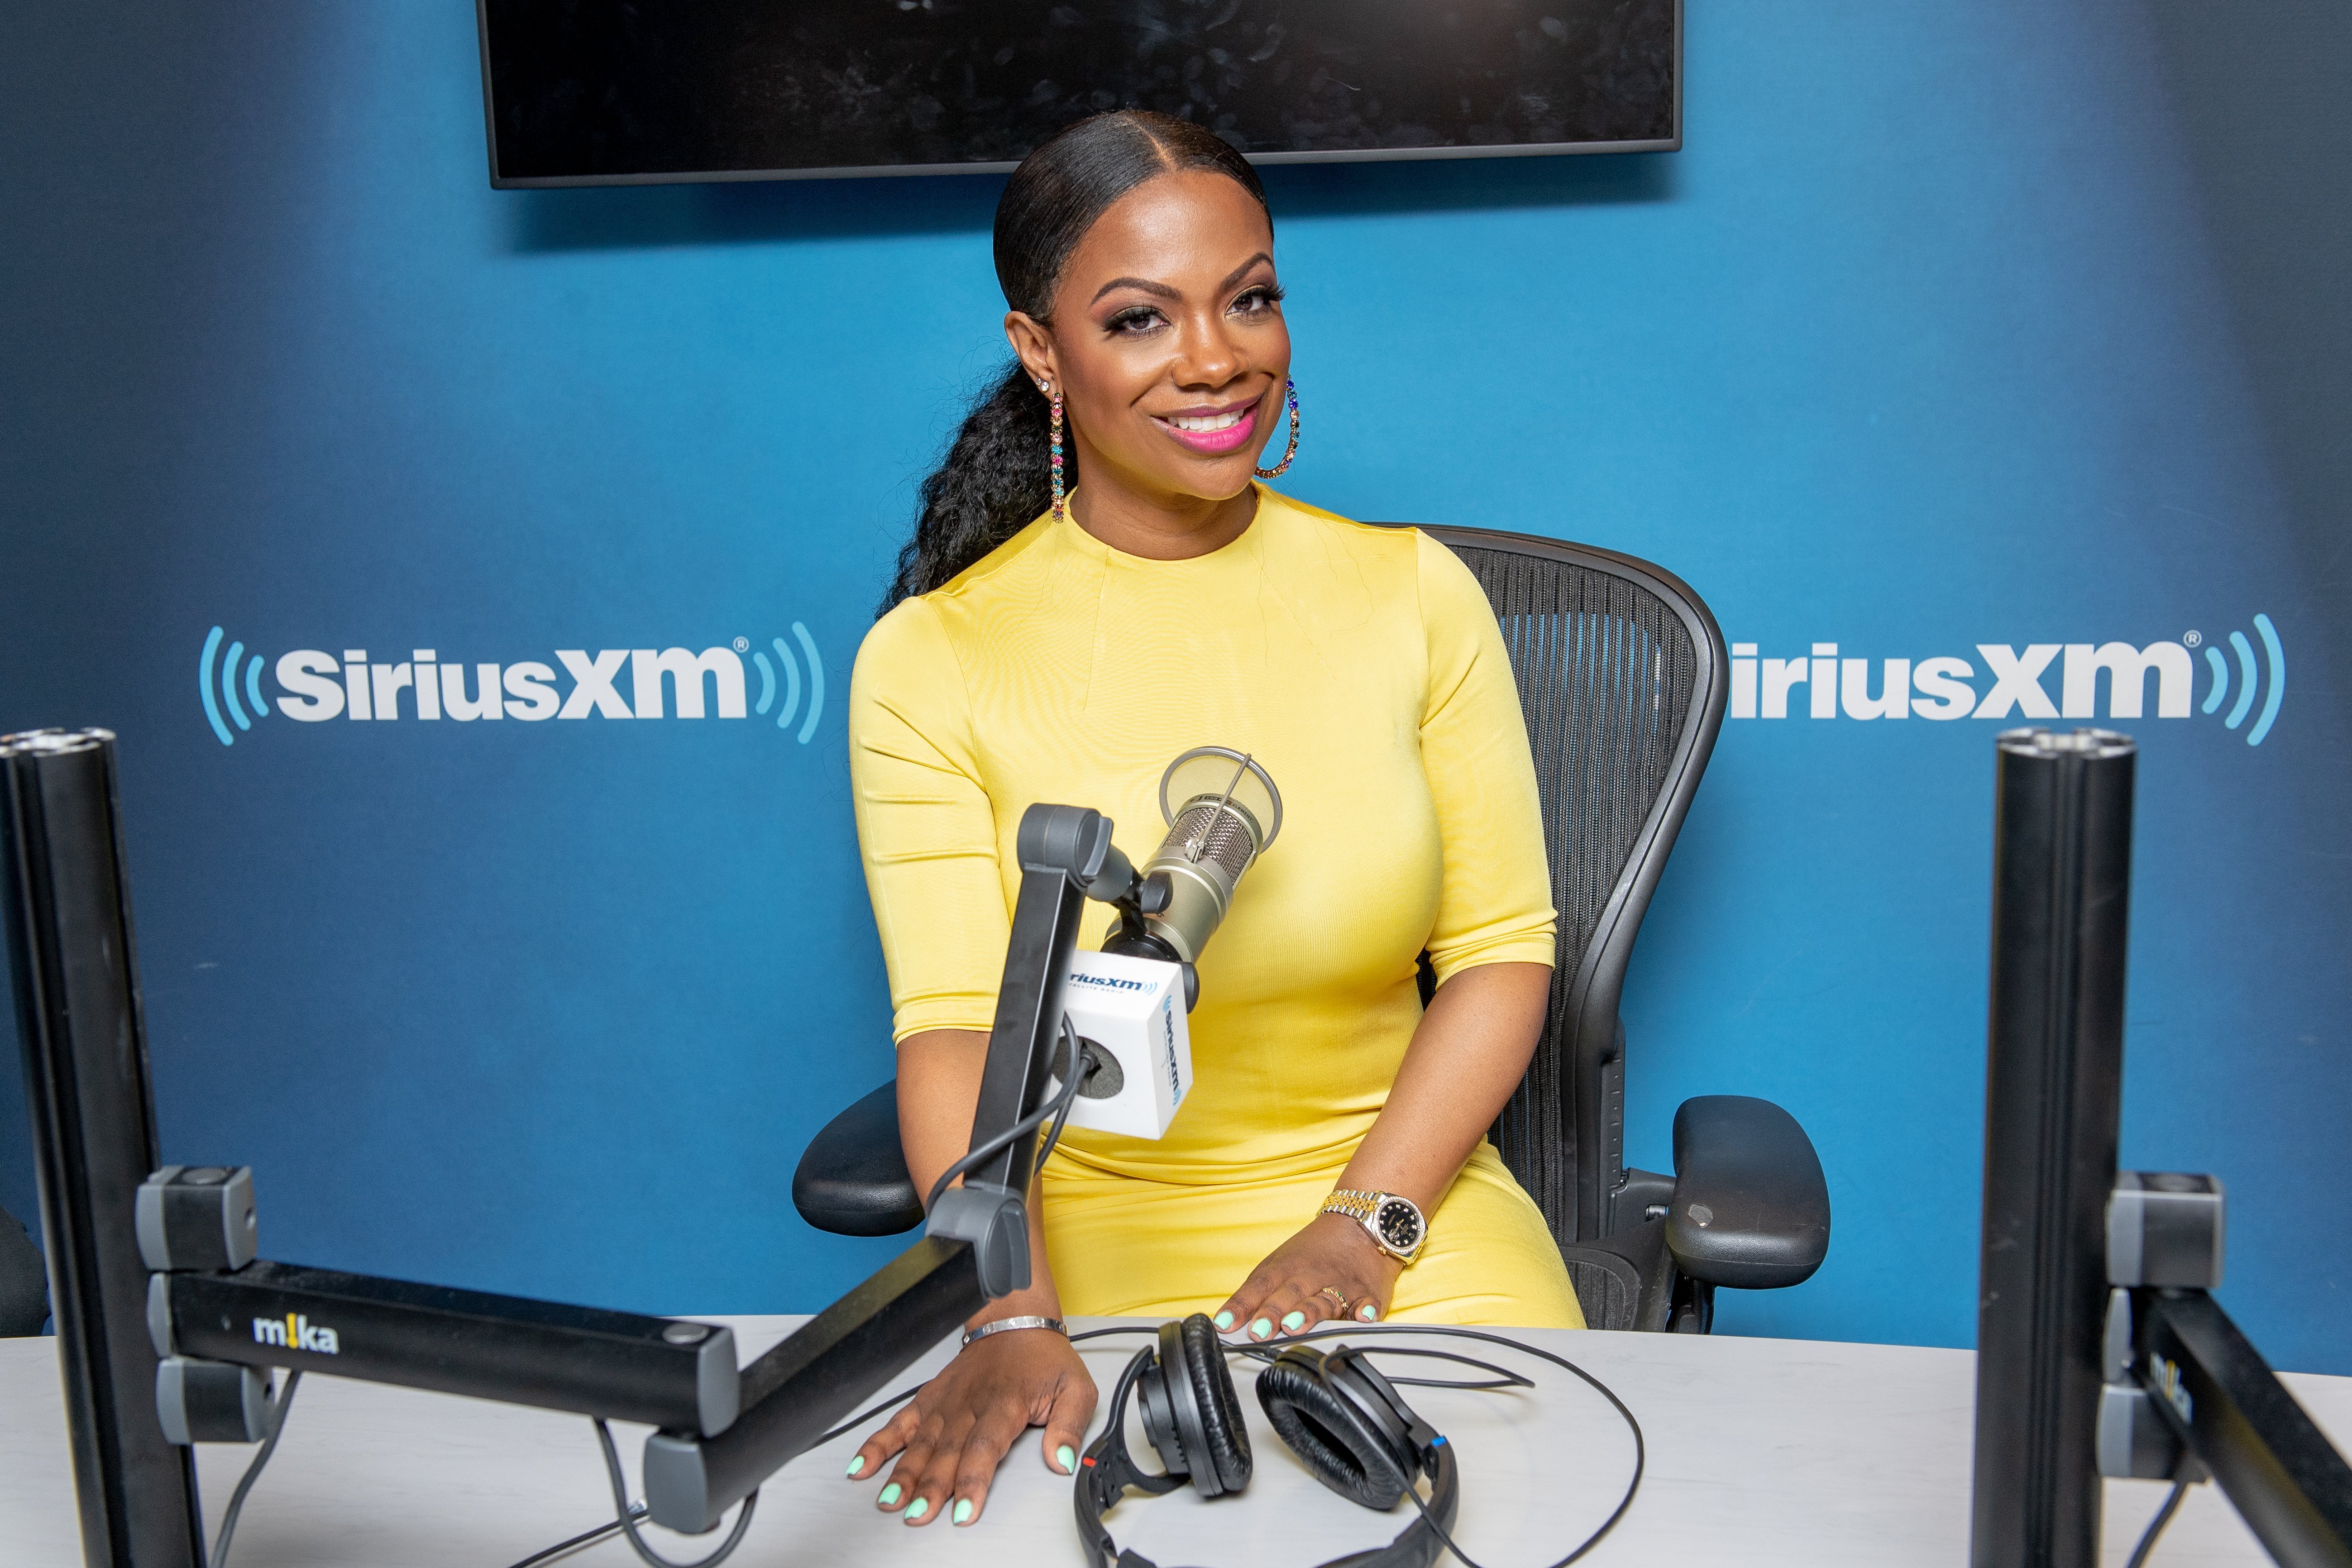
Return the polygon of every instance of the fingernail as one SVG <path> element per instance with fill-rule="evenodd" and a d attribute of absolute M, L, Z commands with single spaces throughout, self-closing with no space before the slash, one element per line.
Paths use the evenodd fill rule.
<path fill-rule="evenodd" d="M 1250 1326 L 1250 1331 L 1255 1337 L 1263 1338 L 1271 1332 L 1272 1323 L 1266 1319 L 1262 1317 L 1254 1321 Z"/>
<path fill-rule="evenodd" d="M 1221 1331 L 1230 1331 L 1234 1321 L 1234 1314 L 1229 1310 L 1220 1310 L 1214 1317 L 1213 1321 L 1216 1329 Z"/>
<path fill-rule="evenodd" d="M 974 1506 L 971 1499 L 958 1499 L 955 1504 L 951 1515 L 952 1522 L 958 1525 L 965 1524 L 972 1518 Z"/>
<path fill-rule="evenodd" d="M 1282 1326 L 1286 1331 L 1295 1331 L 1303 1326 L 1306 1321 L 1304 1311 L 1293 1310 L 1286 1315 L 1281 1321 Z"/>
<path fill-rule="evenodd" d="M 1076 1458 L 1073 1447 L 1066 1443 L 1056 1448 L 1055 1457 L 1061 1469 L 1066 1474 L 1074 1468 Z"/>
<path fill-rule="evenodd" d="M 929 1500 L 919 1497 L 910 1503 L 904 1511 L 904 1519 L 910 1523 L 919 1521 L 928 1514 L 929 1508 Z"/>
<path fill-rule="evenodd" d="M 862 1453 L 853 1457 L 848 1463 L 845 1474 L 852 1478 L 860 1475 L 866 1467 L 866 1460 Z"/>
<path fill-rule="evenodd" d="M 1374 1304 L 1369 1302 L 1360 1309 L 1358 1315 L 1360 1321 L 1368 1322 L 1376 1321 L 1379 1316 L 1379 1308 Z"/>
<path fill-rule="evenodd" d="M 884 1507 L 896 1505 L 903 1492 L 900 1484 L 894 1481 L 885 1487 L 879 1495 L 878 1501 Z"/>

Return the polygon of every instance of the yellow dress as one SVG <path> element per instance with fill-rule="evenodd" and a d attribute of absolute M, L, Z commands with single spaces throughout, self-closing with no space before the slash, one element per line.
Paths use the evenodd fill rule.
<path fill-rule="evenodd" d="M 1170 760 L 1203 743 L 1245 750 L 1265 764 L 1285 797 L 1282 834 L 1247 875 L 1199 964 L 1200 1003 L 1189 1020 L 1195 1086 L 1160 1141 L 1070 1128 L 1043 1173 L 1045 1247 L 1066 1311 L 1166 1317 L 1216 1310 L 1268 1253 L 1313 1217 L 1385 1101 L 1420 1016 L 1415 959 L 1426 947 L 1440 982 L 1482 963 L 1553 961 L 1554 931 L 1533 769 L 1506 652 L 1486 599 L 1460 560 L 1418 531 L 1362 526 L 1261 489 L 1253 524 L 1226 547 L 1193 560 L 1151 561 L 1113 551 L 1074 524 L 1042 518 L 940 589 L 898 605 L 869 631 L 855 666 L 847 720 L 858 836 L 891 984 L 896 1038 L 939 1028 L 990 1028 L 1019 877 L 1013 837 L 1025 807 L 1039 801 L 1092 806 L 1115 818 L 1117 844 L 1139 863 L 1163 836 L 1156 787 Z M 1423 1321 L 1581 1327 L 1576 1298 L 1538 1210 L 1483 1140 L 1433 1214 L 1422 1256 L 1399 1277 L 1390 1316 Z M 1113 916 L 1091 904 L 1079 944 L 1098 947 Z"/>

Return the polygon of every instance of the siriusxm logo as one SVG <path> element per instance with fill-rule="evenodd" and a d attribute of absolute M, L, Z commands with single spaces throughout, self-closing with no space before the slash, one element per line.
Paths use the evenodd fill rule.
<path fill-rule="evenodd" d="M 205 716 L 221 744 L 228 746 L 272 711 L 262 684 L 266 663 L 274 676 L 276 710 L 297 721 L 519 721 L 667 718 L 738 720 L 773 713 L 775 727 L 787 730 L 800 714 L 796 740 L 805 746 L 815 731 L 824 701 L 824 668 L 814 640 L 802 623 L 791 626 L 801 658 L 780 637 L 771 639 L 775 661 L 743 637 L 697 653 L 685 647 L 552 651 L 557 668 L 534 658 L 509 663 L 442 661 L 435 649 L 418 648 L 398 662 L 372 662 L 366 649 L 294 649 L 270 662 L 235 640 L 223 651 L 224 628 L 211 627 L 199 657 L 199 691 Z M 761 683 L 756 701 L 749 700 L 743 655 L 748 654 Z"/>
<path fill-rule="evenodd" d="M 2257 747 L 2267 738 L 2282 710 L 2286 671 L 2283 643 L 2270 616 L 2252 616 L 2263 659 L 2242 630 L 2227 634 L 2234 661 L 2214 646 L 2202 646 L 2206 689 L 2201 703 L 2196 703 L 2200 633 L 2137 647 L 2126 642 L 1976 646 L 1984 671 L 1964 658 L 1885 658 L 1874 673 L 1870 658 L 1841 658 L 1836 643 L 1814 643 L 1806 658 L 1759 658 L 1757 643 L 1733 644 L 1729 718 L 1774 720 L 1790 717 L 1792 694 L 1802 686 L 1804 711 L 1810 718 L 2049 720 L 2097 718 L 2100 678 L 2105 676 L 2108 719 L 2146 718 L 2151 683 L 2157 719 L 2187 719 L 2192 710 L 2213 715 L 2231 703 L 2223 725 Z M 2057 676 L 2057 700 L 2045 681 Z"/>
<path fill-rule="evenodd" d="M 1170 1080 L 1171 1107 L 1181 1105 L 1184 1093 L 1178 1069 L 1173 1026 L 1173 994 L 1163 998 L 1161 1009 L 1162 1033 L 1162 1061 Z"/>
<path fill-rule="evenodd" d="M 340 1354 L 338 1333 L 334 1329 L 312 1324 L 304 1314 L 290 1314 L 284 1318 L 258 1318 L 252 1320 L 253 1337 L 257 1343 L 327 1355 Z"/>
<path fill-rule="evenodd" d="M 1073 973 L 1069 977 L 1074 983 L 1128 991 L 1141 991 L 1146 989 L 1144 983 L 1137 979 L 1110 977 L 1084 973 Z"/>

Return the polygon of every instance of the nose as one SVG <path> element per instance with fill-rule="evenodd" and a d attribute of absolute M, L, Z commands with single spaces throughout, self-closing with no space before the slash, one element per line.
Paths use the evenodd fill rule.
<path fill-rule="evenodd" d="M 1247 368 L 1247 359 L 1228 330 L 1222 312 L 1208 309 L 1192 313 L 1180 336 L 1179 352 L 1171 372 L 1178 386 L 1212 390 L 1229 384 Z"/>

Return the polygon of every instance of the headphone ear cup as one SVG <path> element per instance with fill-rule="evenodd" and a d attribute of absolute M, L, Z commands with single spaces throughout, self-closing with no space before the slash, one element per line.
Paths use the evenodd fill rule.
<path fill-rule="evenodd" d="M 1213 1468 L 1216 1490 L 1201 1485 L 1202 1479 L 1196 1466 L 1193 1482 L 1208 1496 L 1245 1488 L 1254 1471 L 1254 1458 L 1237 1394 L 1215 1328 L 1205 1314 L 1195 1313 L 1182 1321 L 1179 1334 L 1184 1374 L 1189 1375 L 1206 1447 L 1209 1465 Z"/>
<path fill-rule="evenodd" d="M 1258 1399 L 1277 1433 L 1315 1478 L 1339 1494 L 1376 1511 L 1389 1511 L 1401 1500 L 1415 1468 L 1409 1462 L 1401 1466 L 1393 1445 L 1347 1394 L 1334 1388 L 1327 1378 L 1322 1356 L 1310 1349 L 1288 1349 L 1258 1374 L 1255 1385 Z"/>

